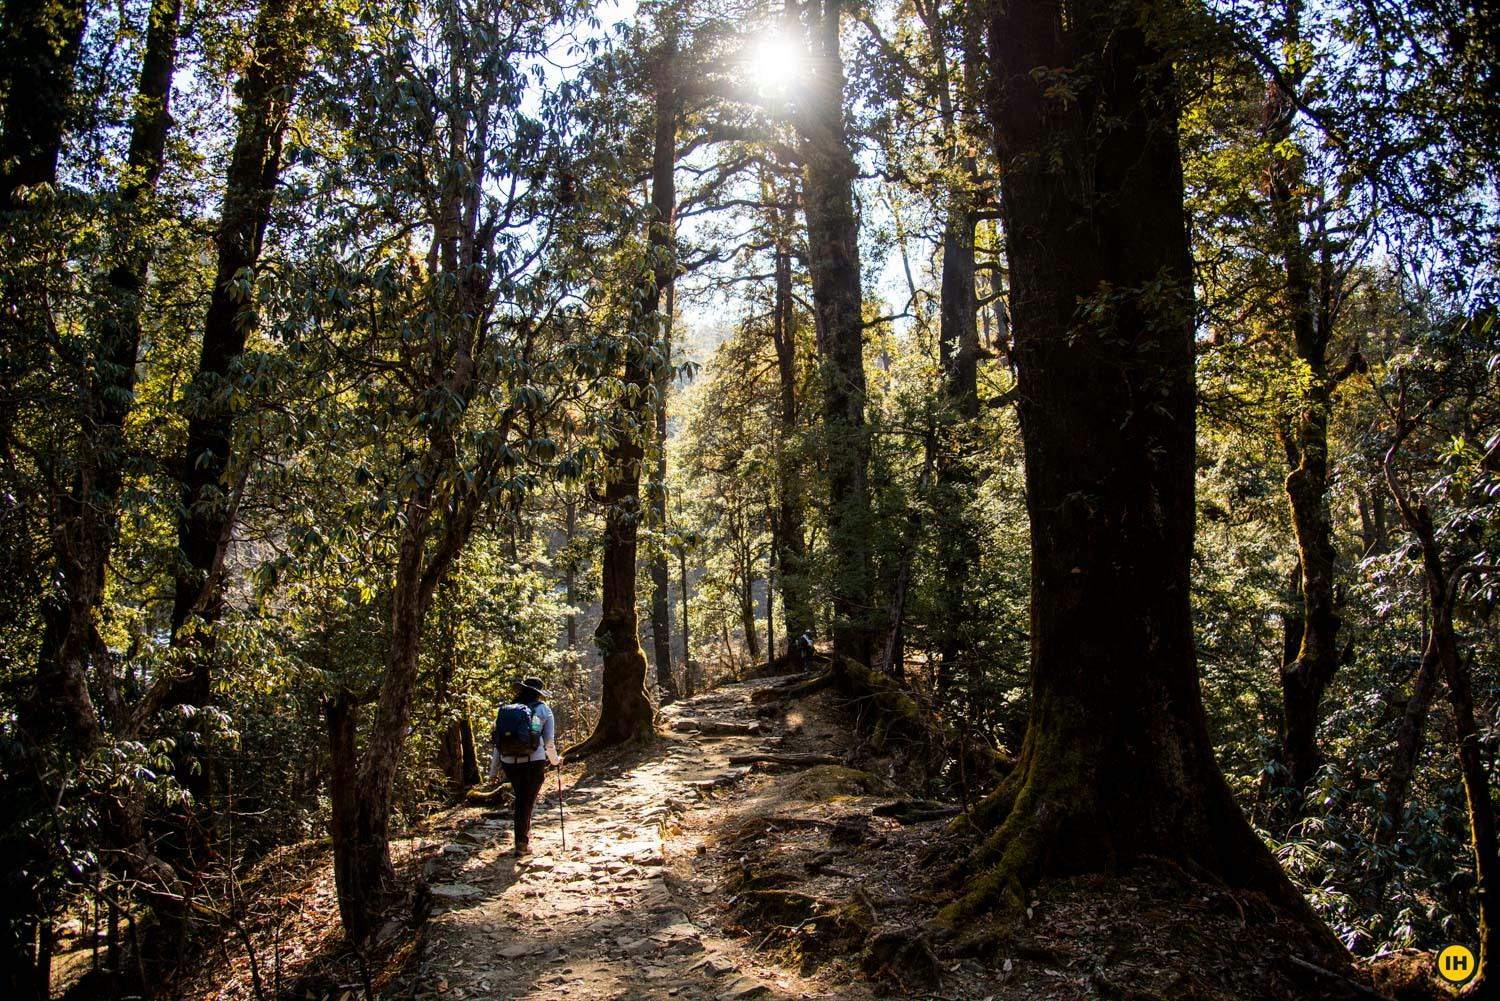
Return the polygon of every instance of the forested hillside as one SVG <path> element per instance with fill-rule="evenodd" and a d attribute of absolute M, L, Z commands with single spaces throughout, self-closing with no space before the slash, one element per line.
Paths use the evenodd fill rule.
<path fill-rule="evenodd" d="M 0 986 L 6 998 L 173 996 L 202 976 L 281 865 L 311 858 L 332 883 L 340 948 L 360 962 L 422 924 L 432 898 L 403 838 L 487 789 L 491 720 L 524 677 L 545 680 L 563 754 L 573 763 L 661 752 L 662 708 L 732 680 L 798 673 L 778 694 L 846 710 L 861 737 L 835 755 L 922 814 L 901 845 L 933 870 L 910 936 L 933 961 L 999 963 L 1048 887 L 1165 870 L 1152 905 L 1224 897 L 1260 935 L 1347 987 L 1368 963 L 1462 944 L 1476 957 L 1468 996 L 1500 993 L 1497 713 L 1500 709 L 1500 329 L 1497 324 L 1500 19 L 1487 3 L 1265 0 L 617 0 L 244 0 L 6 0 L 0 19 L 0 659 Z M 885 970 L 873 919 L 837 948 Z M 878 893 L 884 857 L 861 870 L 861 893 Z"/>

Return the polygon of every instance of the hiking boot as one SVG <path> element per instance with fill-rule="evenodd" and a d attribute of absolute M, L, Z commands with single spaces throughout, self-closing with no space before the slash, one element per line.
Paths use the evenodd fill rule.
<path fill-rule="evenodd" d="M 532 853 L 528 842 L 518 842 L 515 846 L 513 853 L 515 857 L 519 858 L 531 855 Z"/>

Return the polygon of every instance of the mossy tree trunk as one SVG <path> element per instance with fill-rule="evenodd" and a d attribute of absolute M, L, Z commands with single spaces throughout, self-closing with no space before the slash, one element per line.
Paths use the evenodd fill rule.
<path fill-rule="evenodd" d="M 990 3 L 991 125 L 1001 166 L 1002 211 L 1007 238 L 1032 548 L 1031 720 L 1016 769 L 973 817 L 985 836 L 970 862 L 983 872 L 942 916 L 952 924 L 992 908 L 1022 906 L 1025 886 L 1051 875 L 1119 869 L 1146 855 L 1166 858 L 1267 896 L 1313 933 L 1331 958 L 1343 954 L 1246 822 L 1215 762 L 1199 689 L 1189 601 L 1189 566 L 1193 543 L 1195 416 L 1192 279 L 1177 139 L 1177 108 L 1171 63 L 1144 33 L 1145 9 L 1136 4 L 1091 0 L 1083 3 Z M 1062 69 L 1070 73 L 1067 96 L 1050 85 Z"/>

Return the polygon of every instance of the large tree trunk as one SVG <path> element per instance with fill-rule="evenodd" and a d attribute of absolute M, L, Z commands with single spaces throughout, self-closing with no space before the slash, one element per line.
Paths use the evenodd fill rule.
<path fill-rule="evenodd" d="M 446 420 L 435 420 L 430 424 L 428 450 L 416 480 L 420 485 L 407 500 L 391 597 L 390 623 L 379 693 L 369 738 L 353 774 L 353 793 L 335 792 L 335 803 L 346 794 L 346 814 L 334 822 L 335 871 L 343 928 L 354 941 L 369 936 L 395 885 L 389 847 L 392 790 L 408 728 L 416 686 L 422 628 L 437 586 L 445 579 L 472 533 L 482 494 L 471 484 L 464 493 L 438 493 L 441 470 L 455 465 L 455 422 L 460 418 L 456 412 Z M 433 373 L 448 372 L 445 388 L 453 398 L 469 400 L 473 387 L 472 337 L 486 323 L 479 290 L 488 279 L 475 264 L 471 248 L 464 256 L 466 280 L 458 280 L 458 302 L 436 306 L 435 313 L 451 306 L 454 319 L 453 342 L 435 354 Z M 505 421 L 498 430 L 499 442 L 507 439 L 510 425 Z"/>
<path fill-rule="evenodd" d="M 409 718 L 417 672 L 421 625 L 425 609 L 422 591 L 422 547 L 426 532 L 409 530 L 405 534 L 392 603 L 390 631 L 379 698 L 368 742 L 353 775 L 353 790 L 346 803 L 348 814 L 334 824 L 336 886 L 345 933 L 354 941 L 363 941 L 376 929 L 376 921 L 395 888 L 395 875 L 389 852 L 391 796 Z"/>
<path fill-rule="evenodd" d="M 120 192 L 122 211 L 99 311 L 98 343 L 88 373 L 79 426 L 77 475 L 68 493 L 59 498 L 53 535 L 58 541 L 58 561 L 65 599 L 44 608 L 45 632 L 38 689 L 44 698 L 60 699 L 73 732 L 72 746 L 91 739 L 99 724 L 87 702 L 85 677 L 105 581 L 105 574 L 118 529 L 117 505 L 126 467 L 124 425 L 132 405 L 145 285 L 152 252 L 141 215 L 154 192 L 162 169 L 169 118 L 167 106 L 175 64 L 181 0 L 156 0 L 151 9 L 124 179 Z M 111 707 L 119 725 L 120 706 Z"/>
<path fill-rule="evenodd" d="M 0 117 L 0 210 L 14 208 L 17 187 L 56 182 L 58 159 L 74 89 L 75 68 L 86 23 L 87 4 L 78 0 L 8 0 L 0 40 L 0 73 L 4 73 L 5 95 Z"/>
<path fill-rule="evenodd" d="M 1335 601 L 1336 558 L 1328 500 L 1328 420 L 1336 378 L 1330 373 L 1327 352 L 1331 329 L 1327 284 L 1318 281 L 1310 247 L 1302 235 L 1302 163 L 1291 133 L 1296 114 L 1295 97 L 1289 90 L 1305 75 L 1297 54 L 1301 0 L 1287 0 L 1285 48 L 1294 59 L 1286 71 L 1268 83 L 1263 128 L 1272 155 L 1267 170 L 1272 235 L 1284 272 L 1282 308 L 1294 355 L 1308 373 L 1297 413 L 1284 437 L 1290 468 L 1285 484 L 1301 568 L 1299 587 L 1302 601 L 1295 658 L 1284 662 L 1281 672 L 1284 710 L 1284 777 L 1299 792 L 1307 787 L 1323 762 L 1317 739 L 1323 695 L 1339 664 L 1338 635 L 1341 624 Z"/>
<path fill-rule="evenodd" d="M 240 84 L 236 139 L 229 164 L 217 240 L 217 264 L 206 316 L 197 372 L 184 395 L 188 433 L 179 469 L 178 561 L 170 626 L 173 645 L 190 649 L 188 675 L 175 687 L 169 703 L 202 706 L 211 701 L 213 644 L 206 635 L 182 629 L 191 615 L 213 624 L 221 614 L 222 572 L 237 507 L 237 489 L 230 484 L 233 411 L 228 394 L 230 374 L 255 323 L 253 285 L 280 171 L 282 146 L 294 90 L 304 68 L 306 37 L 295 0 L 265 0 L 256 17 L 254 55 Z M 212 801 L 215 767 L 204 748 L 186 745 L 178 747 L 178 760 L 193 756 L 197 767 L 180 769 L 180 781 L 191 796 L 195 817 L 189 831 L 212 832 Z M 188 851 L 202 854 L 204 835 L 192 835 Z"/>
<path fill-rule="evenodd" d="M 357 856 L 355 849 L 355 797 L 356 791 L 358 708 L 351 693 L 340 692 L 325 702 L 323 707 L 328 731 L 330 758 L 329 788 L 330 792 L 330 828 L 334 857 L 335 888 L 346 929 L 348 915 L 372 911 L 372 903 L 362 899 L 364 889 L 352 869 Z"/>
<path fill-rule="evenodd" d="M 641 513 L 640 482 L 645 452 L 637 430 L 651 425 L 646 399 L 663 359 L 651 357 L 660 343 L 657 336 L 643 336 L 625 347 L 624 380 L 627 389 L 621 405 L 630 415 L 622 414 L 614 445 L 607 456 L 607 477 L 604 494 L 605 526 L 602 566 L 602 614 L 594 636 L 603 662 L 601 714 L 592 735 L 571 752 L 576 754 L 652 736 L 655 715 L 645 684 L 647 664 L 639 640 L 636 594 L 637 536 Z M 676 271 L 672 231 L 675 210 L 676 98 L 671 85 L 670 66 L 676 46 L 673 35 L 657 64 L 650 219 L 647 244 L 649 258 L 639 301 L 640 317 L 648 335 L 662 331 L 661 296 Z"/>
<path fill-rule="evenodd" d="M 862 354 L 864 325 L 857 221 L 854 214 L 852 184 L 857 171 L 845 132 L 844 99 L 845 76 L 839 46 L 842 0 L 813 0 L 802 6 L 813 65 L 805 101 L 799 102 L 795 119 L 804 165 L 804 206 L 823 390 L 824 432 L 829 485 L 828 546 L 833 562 L 828 587 L 832 601 L 832 635 L 836 667 L 844 656 L 869 665 L 877 613 L 873 609 L 869 546 L 871 519 L 868 481 L 869 440 L 864 414 L 866 383 Z"/>
<path fill-rule="evenodd" d="M 948 162 L 956 173 L 946 193 L 939 309 L 939 353 L 944 409 L 942 413 L 933 503 L 938 522 L 934 526 L 943 582 L 934 630 L 939 650 L 938 691 L 950 691 L 963 661 L 975 609 L 969 594 L 973 560 L 978 544 L 968 499 L 975 479 L 967 455 L 972 422 L 979 414 L 977 376 L 980 347 L 978 335 L 975 234 L 978 216 L 975 204 L 981 184 L 976 156 L 963 150 L 960 115 L 966 121 L 976 118 L 977 80 L 982 54 L 982 31 L 976 11 L 962 6 L 957 11 L 963 62 L 959 81 L 955 81 L 947 59 L 948 31 L 942 4 L 929 0 L 917 0 L 916 9 L 927 30 L 936 63 L 939 113 Z"/>
<path fill-rule="evenodd" d="M 298 6 L 293 0 L 265 0 L 257 16 L 254 55 L 240 84 L 237 134 L 229 166 L 219 229 L 217 265 L 205 323 L 198 370 L 186 394 L 188 417 L 187 441 L 181 465 L 182 511 L 177 528 L 182 565 L 177 576 L 171 621 L 173 639 L 181 642 L 180 630 L 190 615 L 214 622 L 220 614 L 219 578 L 235 511 L 224 480 L 230 467 L 233 414 L 227 392 L 229 371 L 242 353 L 255 320 L 253 284 L 280 172 L 282 148 L 293 91 L 303 69 L 305 39 L 296 22 Z M 200 704 L 208 697 L 208 657 L 195 659 L 193 680 L 179 693 L 184 702 Z"/>
<path fill-rule="evenodd" d="M 809 598 L 806 544 L 803 524 L 805 502 L 802 475 L 790 446 L 799 436 L 798 372 L 790 239 L 790 222 L 785 213 L 778 211 L 773 221 L 777 228 L 775 262 L 775 295 L 772 334 L 777 361 L 781 425 L 777 439 L 778 480 L 774 546 L 778 581 L 783 604 L 784 630 L 790 642 L 814 626 L 814 620 Z"/>
<path fill-rule="evenodd" d="M 672 676 L 672 610 L 667 585 L 670 580 L 666 547 L 666 395 L 672 387 L 672 289 L 677 281 L 674 261 L 660 261 L 657 265 L 657 295 L 666 297 L 666 307 L 660 317 L 661 353 L 655 374 L 655 460 L 651 466 L 651 506 L 659 541 L 651 556 L 651 647 L 663 702 L 676 700 L 676 680 Z M 657 94 L 667 96 L 669 113 L 661 115 L 659 98 L 655 132 L 654 162 L 664 159 L 676 167 L 676 112 L 671 105 L 675 102 L 676 38 L 669 35 L 666 49 L 657 64 Z M 676 184 L 671 171 L 664 171 L 664 176 L 656 173 L 652 180 L 665 188 L 658 199 L 652 191 L 652 201 L 669 206 L 676 205 Z M 667 249 L 670 245 L 670 229 L 667 233 Z"/>
<path fill-rule="evenodd" d="M 1295 914 L 1332 958 L 1344 955 L 1247 824 L 1215 763 L 1199 689 L 1189 599 L 1189 568 L 1193 544 L 1195 423 L 1192 278 L 1178 149 L 1175 86 L 1169 60 L 1147 40 L 1142 7 L 1106 0 L 1081 3 L 991 3 L 991 124 L 1000 161 L 1032 543 L 1031 720 L 1015 771 L 974 815 L 985 836 L 971 863 L 987 870 L 943 916 L 953 924 L 992 906 L 1022 907 L 1025 886 L 1049 875 L 1116 870 L 1148 855 L 1177 861 L 1237 887 L 1252 888 Z M 1054 73 L 1072 72 L 1067 96 L 1050 90 Z"/>

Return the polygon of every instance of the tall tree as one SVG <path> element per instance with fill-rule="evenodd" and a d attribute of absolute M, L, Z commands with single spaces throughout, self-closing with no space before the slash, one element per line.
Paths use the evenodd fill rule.
<path fill-rule="evenodd" d="M 256 324 L 255 279 L 282 167 L 282 150 L 295 90 L 303 73 L 310 36 L 309 7 L 288 0 L 265 0 L 257 13 L 252 53 L 239 84 L 236 137 L 227 171 L 222 212 L 217 231 L 217 264 L 206 317 L 197 372 L 187 392 L 188 428 L 182 463 L 182 500 L 177 529 L 181 558 L 171 614 L 171 630 L 175 641 L 190 615 L 211 623 L 219 618 L 222 565 L 233 525 L 235 502 L 225 475 L 230 471 L 234 411 L 229 376 Z M 202 704 L 208 693 L 208 660 L 200 657 L 194 664 L 193 677 L 179 694 L 189 704 Z"/>
<path fill-rule="evenodd" d="M 98 637 L 106 573 L 119 528 L 118 503 L 128 462 L 124 425 L 133 403 L 144 296 L 152 251 L 152 198 L 163 167 L 181 0 L 156 0 L 150 8 L 124 172 L 118 191 L 116 220 L 88 351 L 77 363 L 79 409 L 71 455 L 61 465 L 73 474 L 49 511 L 55 550 L 57 592 L 42 603 L 42 640 L 34 691 L 19 714 L 24 740 L 35 749 L 50 745 L 80 759 L 111 737 L 133 740 L 165 686 L 153 686 L 139 705 L 126 703 L 113 676 L 115 667 Z M 144 872 L 155 861 L 141 843 L 141 789 L 134 789 L 105 816 L 105 847 L 121 853 L 109 860 L 115 870 Z M 52 142 L 49 155 L 17 155 L 9 180 L 28 185 L 54 179 L 62 119 L 41 123 L 35 117 L 18 124 L 9 139 Z M 50 55 L 27 66 L 34 86 L 63 85 L 57 74 L 72 74 L 52 61 L 75 56 L 67 51 L 77 38 L 49 41 Z M 8 903 L 20 918 L 9 927 L 27 927 L 46 920 L 43 911 L 56 905 L 23 892 Z M 28 963 L 17 961 L 7 941 L 5 976 L 15 996 L 29 996 L 36 984 L 22 983 Z M 38 30 L 38 12 L 23 6 L 17 9 L 10 44 L 29 30 Z M 45 990 L 47 955 L 16 943 L 30 958 L 29 964 Z M 23 115 L 63 114 L 60 105 L 48 111 L 48 101 L 66 102 L 63 95 L 44 96 Z M 91 663 L 105 704 L 102 718 L 87 680 Z M 60 800 L 64 794 L 43 782 L 26 792 Z M 51 4 L 51 13 L 65 20 L 71 8 Z M 26 71 L 12 74 L 10 86 L 24 86 Z M 57 804 L 25 804 L 49 813 Z M 41 859 L 26 863 L 37 871 L 47 868 Z M 51 934 L 40 927 L 39 942 Z"/>
<path fill-rule="evenodd" d="M 798 361 L 798 329 L 793 282 L 793 240 L 791 216 L 798 186 L 790 182 L 779 192 L 773 178 L 762 178 L 762 200 L 774 205 L 769 214 L 773 230 L 774 278 L 773 314 L 770 329 L 775 350 L 780 409 L 780 432 L 776 439 L 777 484 L 773 539 L 774 557 L 784 616 L 784 629 L 789 645 L 814 626 L 808 574 L 808 558 L 805 531 L 806 498 L 801 459 L 804 451 L 797 446 L 801 436 L 801 380 Z M 767 656 L 776 656 L 773 648 Z"/>
<path fill-rule="evenodd" d="M 943 915 L 950 923 L 992 906 L 1021 906 L 1024 886 L 1049 874 L 1112 869 L 1148 854 L 1185 862 L 1234 886 L 1255 888 L 1313 930 L 1330 957 L 1343 954 L 1247 824 L 1216 765 L 1200 696 L 1189 600 L 1189 565 L 1193 546 L 1195 421 L 1192 280 L 1177 137 L 1178 114 L 1173 69 L 1156 32 L 1170 29 L 1161 9 L 1110 0 L 989 4 L 990 122 L 1001 167 L 1001 206 L 1006 232 L 1032 546 L 1031 719 L 1015 771 L 975 814 L 985 837 L 971 862 L 987 871 Z"/>
<path fill-rule="evenodd" d="M 655 714 L 645 687 L 646 661 L 639 640 L 636 582 L 638 530 L 642 520 L 640 484 L 645 462 L 645 434 L 654 420 L 650 397 L 655 387 L 657 367 L 667 363 L 661 352 L 661 335 L 668 321 L 660 314 L 664 294 L 675 273 L 672 232 L 676 205 L 675 180 L 677 98 L 672 76 L 677 42 L 670 28 L 652 62 L 652 137 L 650 203 L 647 214 L 646 258 L 630 330 L 620 340 L 624 390 L 612 427 L 614 443 L 605 459 L 606 480 L 602 497 L 605 513 L 601 619 L 594 636 L 603 662 L 601 715 L 591 736 L 575 749 L 575 754 L 651 736 Z"/>
<path fill-rule="evenodd" d="M 1300 31 L 1301 0 L 1286 0 L 1281 49 L 1290 60 L 1267 81 L 1262 130 L 1268 158 L 1266 173 L 1272 243 L 1283 272 L 1278 311 L 1293 356 L 1302 372 L 1300 398 L 1280 433 L 1290 469 L 1284 483 L 1298 552 L 1296 589 L 1300 607 L 1286 618 L 1286 657 L 1280 676 L 1283 695 L 1285 779 L 1295 791 L 1306 789 L 1322 761 L 1317 739 L 1322 698 L 1340 663 L 1339 634 L 1342 623 L 1336 600 L 1337 553 L 1328 499 L 1330 477 L 1329 426 L 1334 390 L 1353 368 L 1338 374 L 1329 356 L 1334 327 L 1335 277 L 1324 225 L 1305 219 L 1304 206 L 1314 202 L 1305 189 L 1302 155 L 1294 130 L 1300 97 L 1297 91 L 1308 71 Z"/>
<path fill-rule="evenodd" d="M 799 8 L 810 58 L 805 94 L 795 104 L 793 120 L 798 136 L 798 155 L 804 165 L 802 191 L 822 381 L 825 444 L 828 473 L 828 546 L 832 559 L 829 584 L 834 619 L 832 635 L 835 655 L 870 663 L 874 615 L 870 561 L 869 440 L 865 417 L 866 380 L 863 359 L 864 322 L 857 220 L 854 213 L 853 182 L 858 173 L 846 131 L 844 68 L 839 46 L 844 6 L 841 0 L 812 0 Z"/>
<path fill-rule="evenodd" d="M 668 554 L 665 542 L 667 519 L 666 477 L 668 436 L 668 398 L 672 380 L 672 337 L 675 303 L 673 293 L 676 266 L 673 225 L 668 222 L 666 236 L 667 259 L 655 263 L 655 274 L 660 302 L 657 306 L 660 344 L 655 377 L 654 446 L 652 473 L 651 507 L 658 540 L 650 556 L 652 640 L 657 682 L 665 701 L 673 701 L 679 696 L 672 668 Z M 655 92 L 671 106 L 671 113 L 656 115 L 653 161 L 669 155 L 675 165 L 677 136 L 677 36 L 675 28 L 670 26 L 655 68 Z M 662 200 L 676 205 L 675 182 L 671 177 L 659 178 L 653 164 L 653 184 L 663 181 L 672 189 Z"/>
<path fill-rule="evenodd" d="M 551 247 L 556 218 L 547 191 L 547 165 L 558 144 L 556 93 L 532 91 L 517 66 L 544 51 L 548 32 L 567 15 L 564 4 L 515 11 L 493 0 L 442 0 L 406 19 L 369 26 L 372 55 L 349 56 L 350 89 L 333 102 L 337 114 L 356 98 L 361 106 L 347 144 L 345 169 L 368 201 L 347 206 L 320 259 L 340 293 L 298 299 L 317 304 L 305 325 L 358 344 L 327 343 L 325 359 L 361 387 L 357 425 L 400 456 L 389 487 L 373 504 L 389 541 L 385 636 L 368 737 L 358 745 L 361 693 L 342 685 L 325 703 L 333 771 L 330 821 L 340 913 L 347 934 L 357 942 L 371 934 L 396 888 L 390 853 L 394 790 L 412 718 L 424 625 L 437 593 L 487 514 L 516 511 L 558 449 L 545 430 L 558 395 L 544 391 L 542 374 L 566 367 L 550 352 L 558 340 L 549 275 L 538 275 L 534 262 Z M 423 230 L 425 255 L 418 261 L 407 250 L 411 226 Z M 537 117 L 521 109 L 530 97 L 539 97 Z"/>
<path fill-rule="evenodd" d="M 237 88 L 236 135 L 228 166 L 216 238 L 217 261 L 204 324 L 197 370 L 184 395 L 188 431 L 179 467 L 180 501 L 177 518 L 177 558 L 170 630 L 173 645 L 190 650 L 187 673 L 174 688 L 169 701 L 179 705 L 207 706 L 212 690 L 213 641 L 208 634 L 183 629 L 191 616 L 209 625 L 218 621 L 222 609 L 223 565 L 230 544 L 239 498 L 233 464 L 235 411 L 232 373 L 256 324 L 256 275 L 282 167 L 282 149 L 296 89 L 305 70 L 307 50 L 320 6 L 285 0 L 264 0 L 256 14 L 253 47 Z M 214 763 L 201 749 L 183 745 L 179 754 L 196 753 L 196 764 L 182 768 L 181 781 L 192 795 L 197 821 L 189 830 L 211 830 Z"/>

